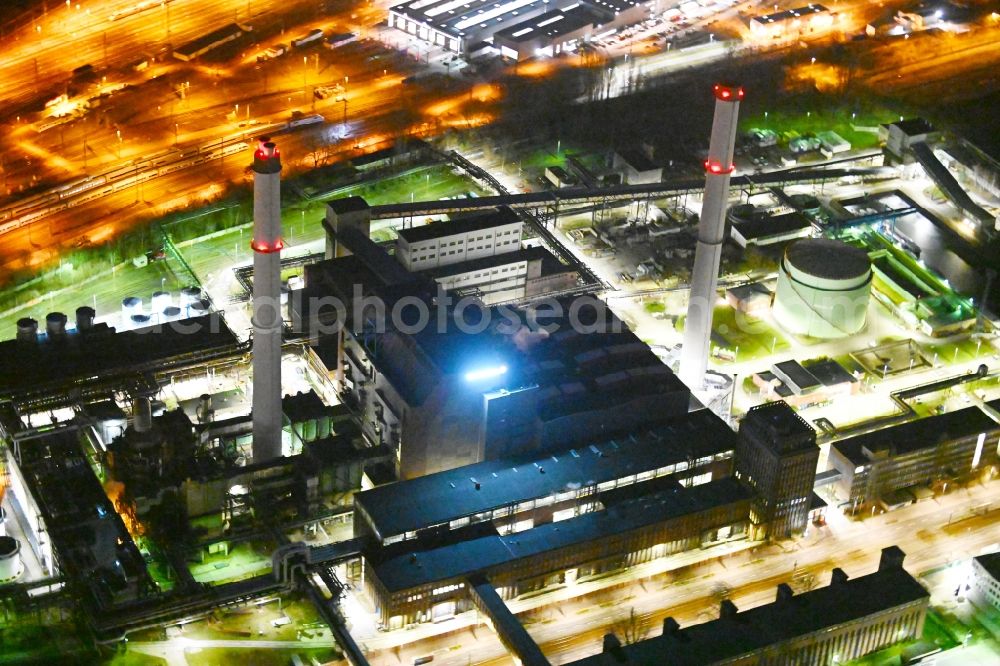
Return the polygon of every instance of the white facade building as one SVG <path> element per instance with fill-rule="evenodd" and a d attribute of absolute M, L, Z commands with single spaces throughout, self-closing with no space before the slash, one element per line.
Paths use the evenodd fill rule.
<path fill-rule="evenodd" d="M 523 223 L 512 210 L 504 208 L 493 214 L 399 230 L 396 246 L 396 258 L 408 271 L 420 271 L 514 251 L 520 249 Z"/>

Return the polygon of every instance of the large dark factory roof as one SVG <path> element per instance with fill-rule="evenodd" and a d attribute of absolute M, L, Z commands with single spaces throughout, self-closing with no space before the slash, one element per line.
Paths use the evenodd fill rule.
<path fill-rule="evenodd" d="M 493 509 L 630 476 L 680 463 L 718 455 L 735 448 L 735 436 L 726 424 L 708 410 L 699 410 L 639 434 L 616 440 L 597 440 L 592 444 L 544 456 L 491 460 L 372 489 L 356 494 L 354 499 L 382 538 L 417 530 Z"/>
<path fill-rule="evenodd" d="M 70 330 L 55 339 L 43 334 L 34 341 L 8 340 L 0 343 L 0 396 L 8 396 L 62 383 L 69 384 L 77 380 L 127 372 L 137 373 L 161 369 L 167 361 L 189 355 L 237 348 L 238 340 L 219 314 L 213 313 L 198 317 L 122 332 L 101 324 L 82 332 Z"/>

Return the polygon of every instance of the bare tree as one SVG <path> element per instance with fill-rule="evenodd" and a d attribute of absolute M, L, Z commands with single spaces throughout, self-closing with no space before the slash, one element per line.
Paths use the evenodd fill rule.
<path fill-rule="evenodd" d="M 636 612 L 634 607 L 631 607 L 627 616 L 614 623 L 611 628 L 613 633 L 620 638 L 622 645 L 628 645 L 642 641 L 647 636 L 649 629 L 641 617 Z"/>

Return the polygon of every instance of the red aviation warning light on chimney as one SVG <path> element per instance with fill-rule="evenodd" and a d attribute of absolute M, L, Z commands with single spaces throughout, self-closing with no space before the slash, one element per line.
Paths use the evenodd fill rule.
<path fill-rule="evenodd" d="M 742 101 L 744 97 L 744 92 L 743 88 L 738 86 L 736 87 L 719 84 L 715 84 L 713 88 L 714 93 L 717 99 L 723 101 Z"/>
<path fill-rule="evenodd" d="M 282 321 L 280 303 L 280 252 L 284 246 L 281 236 L 280 176 L 281 168 L 280 153 L 276 145 L 264 136 L 255 150 L 252 169 L 254 176 L 254 223 L 251 247 L 254 252 L 253 275 L 253 347 L 252 351 L 253 373 L 252 396 L 253 442 L 253 462 L 264 462 L 282 455 L 281 365 Z"/>

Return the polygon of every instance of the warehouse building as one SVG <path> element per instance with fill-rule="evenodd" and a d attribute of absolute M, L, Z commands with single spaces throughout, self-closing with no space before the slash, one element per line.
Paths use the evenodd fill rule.
<path fill-rule="evenodd" d="M 524 300 L 573 288 L 579 282 L 579 272 L 561 262 L 544 247 L 522 248 L 523 222 L 513 210 L 505 206 L 443 222 L 398 230 L 393 258 L 369 239 L 370 209 L 361 197 L 350 197 L 329 203 L 325 226 L 328 236 L 327 258 L 332 259 L 355 253 L 372 270 L 377 280 L 386 285 L 430 280 L 457 297 L 472 296 L 486 304 Z M 346 262 L 320 262 L 311 272 L 315 280 L 321 271 L 348 271 Z"/>
<path fill-rule="evenodd" d="M 787 584 L 779 584 L 774 602 L 742 612 L 729 600 L 722 600 L 718 620 L 681 628 L 670 616 L 664 620 L 662 635 L 623 646 L 613 635 L 606 636 L 602 653 L 573 662 L 571 666 L 706 666 L 729 664 L 745 666 L 791 664 L 831 664 L 846 663 L 899 642 L 921 637 L 931 595 L 902 566 L 905 555 L 897 546 L 883 549 L 877 572 L 850 580 L 842 569 L 834 568 L 829 586 L 796 595 Z"/>
<path fill-rule="evenodd" d="M 388 549 L 365 561 L 364 584 L 383 626 L 392 629 L 414 622 L 441 620 L 471 608 L 468 577 L 484 574 L 504 599 L 555 584 L 571 583 L 587 577 L 697 547 L 744 537 L 750 498 L 748 491 L 732 477 L 688 488 L 675 485 L 652 493 L 603 502 L 600 494 L 595 499 L 603 504 L 603 509 L 504 536 L 495 532 L 419 551 L 406 544 L 404 548 Z"/>
<path fill-rule="evenodd" d="M 595 501 L 600 494 L 627 487 L 645 488 L 656 479 L 670 479 L 687 488 L 731 476 L 736 439 L 731 429 L 709 410 L 702 409 L 670 422 L 615 439 L 600 441 L 545 456 L 525 456 L 492 460 L 368 490 L 355 496 L 355 534 L 373 536 L 382 546 L 419 538 L 428 534 L 459 529 L 471 524 L 491 522 L 501 534 L 523 531 L 542 524 L 559 521 L 598 509 Z"/>
<path fill-rule="evenodd" d="M 847 500 L 852 510 L 880 504 L 888 508 L 913 501 L 928 488 L 946 490 L 948 483 L 973 476 L 998 463 L 998 439 L 1000 435 L 1000 425 L 977 407 L 973 406 L 961 410 L 925 418 L 841 440 L 830 447 L 828 468 L 839 472 L 840 476 L 836 486 L 838 495 Z"/>
<path fill-rule="evenodd" d="M 750 37 L 758 43 L 769 43 L 816 38 L 825 35 L 834 25 L 834 16 L 825 6 L 817 4 L 810 5 L 751 18 L 749 22 Z"/>
<path fill-rule="evenodd" d="M 513 210 L 503 206 L 495 212 L 462 218 L 445 223 L 435 223 L 398 230 L 395 254 L 398 260 L 407 271 L 419 271 L 510 252 L 520 248 L 523 226 L 523 222 Z"/>
<path fill-rule="evenodd" d="M 596 0 L 592 2 L 576 2 L 510 26 L 496 32 L 493 37 L 493 43 L 503 57 L 515 60 L 522 60 L 534 57 L 552 57 L 563 53 L 576 51 L 580 44 L 590 41 L 592 37 L 613 34 L 618 28 L 637 23 L 648 18 L 651 4 L 630 0 Z"/>
<path fill-rule="evenodd" d="M 492 43 L 504 56 L 516 59 L 539 56 L 552 56 L 575 48 L 595 34 L 612 33 L 618 28 L 641 22 L 658 3 L 633 0 L 498 0 L 413 0 L 390 7 L 388 25 L 430 44 L 458 53 L 467 53 L 482 42 Z"/>

